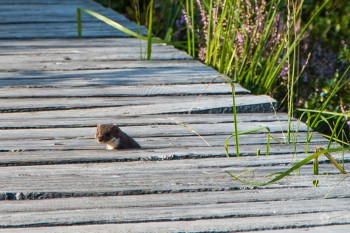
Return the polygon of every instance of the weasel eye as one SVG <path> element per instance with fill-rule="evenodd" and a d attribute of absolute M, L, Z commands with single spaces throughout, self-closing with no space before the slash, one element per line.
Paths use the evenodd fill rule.
<path fill-rule="evenodd" d="M 110 137 L 110 134 L 108 133 L 104 133 L 104 137 Z"/>

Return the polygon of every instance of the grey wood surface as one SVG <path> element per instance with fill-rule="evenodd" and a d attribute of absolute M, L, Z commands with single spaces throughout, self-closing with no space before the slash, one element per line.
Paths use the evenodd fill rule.
<path fill-rule="evenodd" d="M 262 232 L 261 229 L 265 229 L 267 233 L 292 233 L 290 232 L 306 233 L 310 232 L 315 233 L 341 233 L 346 232 L 350 229 L 347 224 L 341 225 L 337 225 L 331 221 L 327 221 L 328 225 L 319 219 L 334 217 L 338 217 L 337 212 L 333 215 L 321 214 L 308 214 L 292 215 L 276 219 L 276 216 L 272 216 L 260 218 L 250 218 L 251 222 L 246 218 L 241 218 L 238 222 L 237 218 L 214 219 L 191 221 L 156 222 L 138 223 L 110 224 L 78 226 L 50 227 L 50 232 L 60 233 L 73 232 L 85 233 L 106 232 L 116 232 L 116 231 L 125 233 L 144 232 L 154 233 L 171 232 L 205 232 L 209 230 L 211 232 Z M 47 232 L 47 228 L 35 227 L 37 228 L 20 228 L 2 231 L 0 228 L 0 232 Z M 305 228 L 305 223 L 311 220 L 323 222 L 317 226 L 310 227 Z M 289 225 L 280 224 L 283 219 L 288 219 Z M 254 225 L 257 227 L 251 231 L 251 227 L 246 227 L 242 224 L 249 225 Z M 280 230 L 268 230 L 274 228 Z M 286 229 L 287 227 L 293 228 L 295 229 Z"/>
<path fill-rule="evenodd" d="M 230 158 L 226 157 L 224 146 L 225 140 L 234 133 L 231 88 L 223 75 L 193 59 L 185 53 L 164 44 L 152 44 L 152 61 L 145 61 L 146 42 L 131 38 L 87 15 L 83 14 L 83 39 L 76 39 L 76 8 L 81 7 L 96 11 L 117 21 L 132 30 L 137 31 L 137 25 L 120 15 L 89 0 L 65 0 L 55 1 L 33 0 L 0 0 L 0 226 L 0 232 L 214 232 L 289 232 L 348 232 L 350 228 L 349 175 L 343 175 L 323 156 L 319 157 L 321 175 L 314 177 L 311 162 L 284 179 L 265 187 L 240 183 L 231 179 L 227 171 L 249 181 L 262 182 L 271 179 L 270 174 L 281 172 L 314 153 L 317 147 L 327 147 L 329 141 L 296 119 L 290 121 L 290 140 L 288 144 L 288 116 L 284 113 L 276 113 L 276 101 L 265 95 L 251 95 L 249 91 L 235 82 L 238 128 L 240 132 L 251 130 L 255 132 L 239 135 L 240 157 L 236 157 L 236 145 L 232 138 L 229 143 Z M 142 149 L 108 151 L 94 140 L 96 123 L 112 123 L 118 125 L 142 145 Z M 349 169 L 350 153 L 331 153 L 339 161 L 343 161 L 345 169 Z M 319 183 L 318 188 L 312 185 L 316 179 Z M 273 138 L 268 142 L 268 129 Z"/>
<path fill-rule="evenodd" d="M 77 15 L 76 10 L 78 7 L 94 11 L 116 21 L 126 27 L 136 32 L 138 29 L 137 24 L 130 22 L 123 16 L 114 12 L 110 9 L 105 8 L 89 0 L 59 1 L 38 1 L 34 2 L 30 1 L 1 1 L 1 6 L 0 17 L 2 20 L 0 38 L 6 39 L 49 38 L 77 38 Z M 128 37 L 121 32 L 116 30 L 93 17 L 82 12 L 83 36 L 88 37 Z M 146 31 L 142 26 L 141 30 L 145 35 Z"/>

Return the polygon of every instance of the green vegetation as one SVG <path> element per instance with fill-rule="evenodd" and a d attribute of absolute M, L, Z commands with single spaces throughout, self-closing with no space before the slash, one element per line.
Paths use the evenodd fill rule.
<path fill-rule="evenodd" d="M 228 172 L 228 173 L 232 178 L 233 179 L 245 184 L 257 186 L 265 186 L 273 183 L 278 181 L 291 174 L 302 166 L 308 163 L 313 160 L 315 160 L 314 167 L 314 175 L 318 175 L 318 157 L 321 155 L 325 155 L 331 162 L 342 174 L 346 174 L 346 172 L 336 161 L 329 153 L 332 152 L 339 152 L 344 151 L 344 148 L 339 148 L 327 149 L 319 148 L 315 153 L 307 157 L 301 161 L 297 163 L 289 169 L 283 172 L 276 174 L 272 174 L 273 178 L 269 180 L 266 182 L 257 182 L 247 181 L 239 178 L 239 174 L 238 176 L 233 175 L 233 174 Z M 317 183 L 316 185 L 314 181 L 314 185 L 317 186 Z"/>
<path fill-rule="evenodd" d="M 232 0 L 157 0 L 109 1 L 98 1 L 125 14 L 131 19 L 148 27 L 148 36 L 136 35 L 132 32 L 94 12 L 82 9 L 86 13 L 93 15 L 114 27 L 140 39 L 148 40 L 148 53 L 147 58 L 151 60 L 151 42 L 165 42 L 185 50 L 193 57 L 227 75 L 234 93 L 234 82 L 237 82 L 257 94 L 268 94 L 280 101 L 279 110 L 289 112 L 289 128 L 286 141 L 277 143 L 292 143 L 291 120 L 293 116 L 299 117 L 312 128 L 318 130 L 331 140 L 328 147 L 316 152 L 298 163 L 289 170 L 278 175 L 266 183 L 255 183 L 255 185 L 267 185 L 280 179 L 313 160 L 317 172 L 317 157 L 322 154 L 327 155 L 331 152 L 349 150 L 350 130 L 350 79 L 349 75 L 350 65 L 350 31 L 348 13 L 350 9 L 350 1 L 344 0 L 335 1 L 325 0 L 320 1 L 308 0 L 248 0 L 244 1 Z M 268 132 L 266 154 L 269 153 L 270 132 L 268 128 L 261 128 L 245 132 L 239 132 L 236 118 L 234 94 L 233 93 L 234 134 L 225 141 L 225 148 L 228 156 L 228 142 L 234 137 L 236 148 L 236 155 L 239 156 L 239 135 L 265 130 Z M 340 148 L 331 148 L 331 141 L 339 143 Z M 339 165 L 331 162 L 343 173 Z M 235 179 L 242 181 L 236 176 L 229 174 Z M 314 134 L 309 134 L 308 143 Z"/>
<path fill-rule="evenodd" d="M 164 41 L 186 50 L 193 56 L 224 73 L 228 74 L 235 81 L 258 94 L 266 93 L 277 99 L 280 104 L 279 109 L 293 113 L 295 108 L 318 109 L 323 105 L 339 76 L 343 74 L 350 62 L 350 32 L 348 12 L 350 11 L 350 1 L 345 0 L 333 1 L 325 0 L 321 1 L 307 0 L 276 0 L 268 1 L 264 0 L 230 1 L 206 0 L 154 0 L 151 5 L 149 0 L 118 1 L 110 0 L 96 0 L 125 14 L 131 19 L 141 24 L 152 25 L 154 37 L 159 37 Z M 326 110 L 334 112 L 348 113 L 350 109 L 350 83 L 343 85 L 328 103 Z M 329 134 L 331 129 L 320 127 L 316 130 Z M 153 17 L 151 22 L 147 13 L 149 8 L 153 8 Z M 350 125 L 344 128 L 349 135 Z M 350 123 L 347 118 L 342 121 Z"/>

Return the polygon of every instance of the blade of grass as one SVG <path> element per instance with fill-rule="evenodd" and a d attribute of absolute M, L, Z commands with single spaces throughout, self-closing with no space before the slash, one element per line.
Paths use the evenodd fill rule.
<path fill-rule="evenodd" d="M 314 158 L 313 163 L 313 174 L 315 175 L 319 175 L 319 163 L 318 156 Z"/>
<path fill-rule="evenodd" d="M 82 38 L 82 24 L 81 13 L 81 9 L 79 8 L 77 8 L 77 25 L 78 37 L 79 39 Z"/>
<path fill-rule="evenodd" d="M 236 156 L 239 157 L 240 155 L 239 147 L 238 130 L 237 113 L 235 98 L 235 87 L 233 81 L 226 77 L 224 77 L 226 81 L 230 84 L 232 93 L 232 109 L 233 113 L 234 129 L 234 133 L 236 144 Z M 224 145 L 226 151 L 226 155 L 229 156 L 228 151 L 228 140 L 232 137 L 229 137 L 226 141 Z"/>
<path fill-rule="evenodd" d="M 192 35 L 190 31 L 191 30 L 190 28 L 190 24 L 191 24 L 190 20 L 192 21 L 192 19 L 190 19 L 190 3 L 189 0 L 186 0 L 186 7 L 187 23 L 187 51 L 189 52 L 186 52 L 190 55 L 192 54 L 191 47 L 192 49 L 191 44 L 191 37 Z"/>
<path fill-rule="evenodd" d="M 191 44 L 192 50 L 191 48 L 192 53 L 191 56 L 194 57 L 195 57 L 195 19 L 194 4 L 193 0 L 189 0 L 191 1 L 190 6 L 191 4 L 191 22 L 192 26 L 191 35 Z"/>
<path fill-rule="evenodd" d="M 323 153 L 328 159 L 340 172 L 340 173 L 345 174 L 347 174 L 343 167 L 339 165 L 339 163 L 326 151 L 328 150 L 324 150 L 322 147 L 319 147 L 315 150 L 318 151 L 324 151 L 324 153 Z"/>
<path fill-rule="evenodd" d="M 135 15 L 137 26 L 137 32 L 140 36 L 141 34 L 141 15 L 139 1 L 137 0 L 133 0 L 133 4 L 135 5 Z M 144 59 L 143 58 L 142 56 L 143 52 L 142 41 L 143 40 L 139 39 L 140 51 L 140 60 Z"/>
<path fill-rule="evenodd" d="M 213 19 L 212 10 L 209 10 L 209 12 L 208 27 L 207 34 L 206 49 L 206 53 L 205 64 L 208 64 L 209 62 L 209 57 L 211 57 L 211 52 L 212 50 L 210 48 L 211 34 Z M 213 0 L 210 0 L 210 2 L 209 9 L 213 9 Z"/>
<path fill-rule="evenodd" d="M 148 29 L 147 46 L 147 60 L 151 60 L 152 50 L 152 36 L 153 18 L 153 0 L 151 0 L 148 7 L 149 8 L 148 11 L 149 16 L 148 21 Z"/>
<path fill-rule="evenodd" d="M 239 147 L 239 140 L 237 140 L 238 136 L 252 133 L 258 132 L 262 130 L 267 130 L 268 134 L 267 146 L 266 151 L 266 155 L 270 154 L 269 153 L 270 145 L 270 141 L 271 137 L 273 139 L 275 138 L 271 136 L 270 129 L 267 127 L 259 127 L 261 128 L 257 128 L 240 132 L 236 131 L 225 140 L 224 147 L 226 152 L 226 156 L 229 157 L 228 147 L 229 141 L 231 138 L 235 138 L 236 148 L 236 156 L 239 157 L 239 148 L 237 151 L 237 147 Z M 277 142 L 279 142 L 279 140 L 274 140 Z"/>

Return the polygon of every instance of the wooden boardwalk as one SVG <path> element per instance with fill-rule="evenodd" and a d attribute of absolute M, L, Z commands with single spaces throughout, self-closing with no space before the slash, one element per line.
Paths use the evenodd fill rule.
<path fill-rule="evenodd" d="M 262 232 L 267 233 L 324 232 L 350 232 L 350 184 L 348 175 L 341 175 L 322 157 L 320 171 L 328 175 L 313 176 L 311 164 L 300 169 L 299 173 L 265 187 L 249 186 L 232 180 L 226 172 L 238 174 L 248 170 L 254 171 L 243 176 L 253 181 L 267 180 L 265 175 L 283 171 L 313 152 L 317 146 L 326 146 L 328 141 L 316 133 L 310 143 L 306 143 L 307 127 L 298 121 L 292 122 L 294 144 L 271 143 L 270 156 L 265 156 L 267 133 L 263 131 L 239 137 L 241 157 L 225 158 L 224 140 L 233 133 L 232 100 L 230 87 L 216 71 L 192 59 L 183 52 L 162 44 L 153 44 L 153 61 L 140 61 L 140 41 L 128 37 L 84 14 L 83 39 L 76 39 L 76 7 L 83 7 L 96 11 L 114 19 L 133 30 L 138 27 L 123 17 L 88 0 L 0 0 L 0 232 L 212 232 Z M 282 141 L 287 137 L 287 115 L 273 112 L 274 100 L 266 96 L 254 96 L 236 83 L 236 102 L 238 111 L 239 131 L 268 126 L 274 137 Z M 108 151 L 94 140 L 96 123 L 115 123 L 137 140 L 143 148 L 138 150 Z M 345 154 L 345 168 L 349 167 L 350 154 Z M 233 141 L 230 145 L 230 153 L 234 154 L 235 149 Z M 315 189 L 312 182 L 317 179 L 320 185 Z M 147 46 L 141 41 L 143 51 Z M 340 159 L 343 154 L 333 154 Z M 256 156 L 258 150 L 262 156 Z"/>

